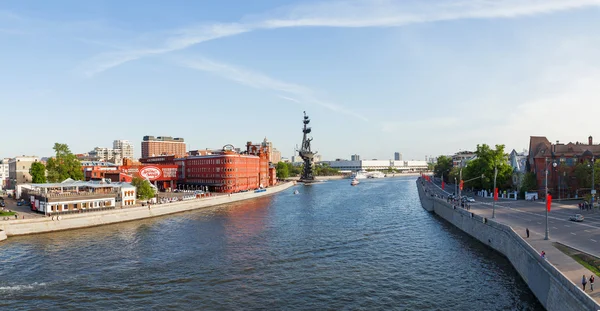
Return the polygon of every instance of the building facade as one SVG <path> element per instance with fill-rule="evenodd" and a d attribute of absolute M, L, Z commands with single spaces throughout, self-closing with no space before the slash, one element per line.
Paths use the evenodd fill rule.
<path fill-rule="evenodd" d="M 352 156 L 351 154 L 351 161 L 361 161 L 360 157 L 361 156 L 357 154 L 353 154 Z"/>
<path fill-rule="evenodd" d="M 17 186 L 16 193 L 17 197 L 29 201 L 33 211 L 48 214 L 55 214 L 94 211 L 103 210 L 135 205 L 136 201 L 136 188 L 128 183 L 82 182 L 84 181 L 73 181 L 68 182 L 49 184 L 24 184 Z"/>
<path fill-rule="evenodd" d="M 88 153 L 90 159 L 95 159 L 98 161 L 104 161 L 114 163 L 118 165 L 121 165 L 123 161 L 121 150 L 101 147 L 96 147 Z"/>
<path fill-rule="evenodd" d="M 600 157 L 600 144 L 594 144 L 592 136 L 589 136 L 587 143 L 579 142 L 565 144 L 558 141 L 554 144 L 549 141 L 546 137 L 538 136 L 531 136 L 529 150 L 528 159 L 529 171 L 536 175 L 539 196 L 543 198 L 547 186 L 549 192 L 558 197 L 565 198 L 576 197 L 582 197 L 591 192 L 591 180 L 583 182 L 578 179 L 575 173 L 575 167 L 579 164 L 588 165 Z"/>
<path fill-rule="evenodd" d="M 167 136 L 160 136 L 156 137 L 152 136 L 144 136 L 141 145 L 142 152 L 140 157 L 145 158 L 166 155 L 173 155 L 177 158 L 186 157 L 186 145 L 183 138 L 175 138 Z"/>
<path fill-rule="evenodd" d="M 40 161 L 39 157 L 35 156 L 19 156 L 9 160 L 9 178 L 8 189 L 15 189 L 17 185 L 26 183 L 30 183 L 32 180 L 31 176 L 29 172 L 32 164 Z"/>
<path fill-rule="evenodd" d="M 226 150 L 220 154 L 215 154 L 203 156 L 194 156 L 178 159 L 181 168 L 179 177 L 181 182 L 187 186 L 195 186 L 208 187 L 209 191 L 231 193 L 243 191 L 247 191 L 270 186 L 274 184 L 275 180 L 270 181 L 268 154 L 261 152 L 257 155 L 236 153 L 235 151 Z"/>
<path fill-rule="evenodd" d="M 474 158 L 475 157 L 475 153 L 470 151 L 460 151 L 458 152 L 452 156 L 453 166 L 456 167 L 465 167 L 467 162 Z"/>
<path fill-rule="evenodd" d="M 400 161 L 402 160 L 402 156 L 401 153 L 397 152 L 395 152 L 394 155 L 394 160 L 396 161 Z"/>
<path fill-rule="evenodd" d="M 0 190 L 3 190 L 7 188 L 9 181 L 9 163 L 10 159 L 9 158 L 5 158 L 0 160 Z"/>
<path fill-rule="evenodd" d="M 113 150 L 119 150 L 121 155 L 122 159 L 128 159 L 133 160 L 134 158 L 134 148 L 132 143 L 127 140 L 114 140 L 113 143 Z"/>
<path fill-rule="evenodd" d="M 357 161 L 339 160 L 334 161 L 322 161 L 322 163 L 326 163 L 331 167 L 345 172 L 348 171 L 375 170 L 386 170 L 391 168 L 400 172 L 414 172 L 427 170 L 428 165 L 426 161 L 405 161 L 383 160 L 361 160 Z"/>

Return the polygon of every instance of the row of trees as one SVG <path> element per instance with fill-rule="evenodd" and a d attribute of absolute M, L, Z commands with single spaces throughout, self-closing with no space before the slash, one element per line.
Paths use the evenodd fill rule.
<path fill-rule="evenodd" d="M 505 154 L 505 145 L 496 145 L 494 149 L 490 148 L 487 144 L 477 145 L 474 159 L 469 161 L 465 167 L 455 167 L 451 157 L 443 156 L 438 157 L 437 163 L 433 169 L 435 177 L 443 177 L 445 182 L 452 182 L 460 180 L 460 172 L 462 168 L 462 178 L 465 182 L 465 187 L 469 187 L 477 189 L 492 189 L 494 181 L 494 173 L 497 168 L 496 186 L 500 189 L 507 189 L 511 188 L 512 167 L 508 164 L 508 154 Z"/>
<path fill-rule="evenodd" d="M 276 166 L 276 170 L 277 178 L 282 179 L 299 176 L 301 174 L 303 166 L 301 165 L 295 165 L 290 162 L 278 162 Z M 328 164 L 324 163 L 316 163 L 313 168 L 313 172 L 314 176 L 329 176 L 342 174 L 339 169 L 331 168 Z"/>

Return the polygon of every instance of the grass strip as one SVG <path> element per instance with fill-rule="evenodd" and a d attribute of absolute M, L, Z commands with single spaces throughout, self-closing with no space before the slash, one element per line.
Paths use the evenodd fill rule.
<path fill-rule="evenodd" d="M 597 276 L 600 277 L 600 258 L 583 253 L 562 244 L 555 242 L 554 241 L 553 245 L 562 252 L 572 258 L 580 264 L 589 270 Z"/>

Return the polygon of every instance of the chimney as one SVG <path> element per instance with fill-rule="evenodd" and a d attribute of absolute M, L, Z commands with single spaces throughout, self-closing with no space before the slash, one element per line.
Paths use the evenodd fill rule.
<path fill-rule="evenodd" d="M 592 136 L 589 136 L 588 139 L 589 145 L 592 145 L 593 144 L 593 140 Z"/>

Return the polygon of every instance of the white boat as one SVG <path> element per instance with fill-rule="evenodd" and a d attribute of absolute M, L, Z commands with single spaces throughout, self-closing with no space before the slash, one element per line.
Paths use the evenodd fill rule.
<path fill-rule="evenodd" d="M 368 178 L 367 171 L 363 171 L 365 170 L 361 171 L 358 171 L 354 173 L 351 177 L 353 179 L 364 179 Z"/>
<path fill-rule="evenodd" d="M 300 191 L 296 190 L 294 192 L 295 195 L 299 194 L 299 192 Z"/>
<path fill-rule="evenodd" d="M 353 178 L 351 182 L 351 185 L 354 186 L 358 184 L 359 184 L 359 183 L 358 179 L 354 178 Z"/>
<path fill-rule="evenodd" d="M 370 172 L 367 174 L 367 178 L 384 178 L 386 175 L 383 173 L 379 171 L 372 171 L 374 172 Z"/>

